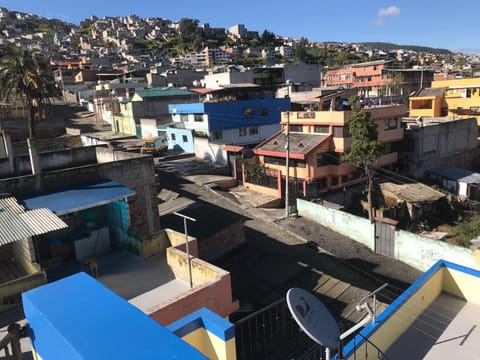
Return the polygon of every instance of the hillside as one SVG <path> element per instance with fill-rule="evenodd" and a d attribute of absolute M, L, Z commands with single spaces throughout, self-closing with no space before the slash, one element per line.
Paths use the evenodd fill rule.
<path fill-rule="evenodd" d="M 403 49 L 412 51 L 419 52 L 438 54 L 451 54 L 451 51 L 446 49 L 426 47 L 425 46 L 409 45 L 399 45 L 390 43 L 380 42 L 365 42 L 359 44 L 372 48 L 384 51 L 395 50 Z"/>

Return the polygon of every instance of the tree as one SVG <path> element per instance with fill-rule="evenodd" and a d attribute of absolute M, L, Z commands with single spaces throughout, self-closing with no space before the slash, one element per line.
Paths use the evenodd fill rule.
<path fill-rule="evenodd" d="M 14 96 L 20 97 L 24 108 L 27 112 L 27 125 L 30 139 L 35 137 L 34 124 L 36 118 L 40 119 L 44 117 L 44 111 L 45 105 L 49 102 L 52 97 L 60 96 L 60 91 L 56 86 L 55 82 L 49 68 L 48 63 L 39 58 L 40 51 L 36 49 L 32 50 L 26 49 L 12 45 L 8 47 L 6 57 L 0 64 L 0 95 L 1 99 L 6 100 Z"/>
<path fill-rule="evenodd" d="M 368 178 L 368 213 L 370 221 L 373 221 L 372 206 L 372 191 L 374 172 L 374 165 L 377 159 L 382 153 L 381 145 L 378 140 L 377 124 L 371 118 L 371 114 L 363 109 L 358 96 L 352 96 L 349 100 L 349 104 L 352 110 L 350 118 L 348 121 L 348 127 L 352 140 L 352 144 L 350 150 L 343 156 L 343 160 L 352 162 L 358 167 L 364 170 Z"/>

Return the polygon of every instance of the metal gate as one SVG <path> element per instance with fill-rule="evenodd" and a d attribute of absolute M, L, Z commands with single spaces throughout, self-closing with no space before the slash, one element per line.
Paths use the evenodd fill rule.
<path fill-rule="evenodd" d="M 386 218 L 382 218 L 380 219 L 376 219 L 375 224 L 375 253 L 391 257 L 394 257 L 395 253 L 395 236 L 396 226 L 398 222 L 394 220 Z"/>

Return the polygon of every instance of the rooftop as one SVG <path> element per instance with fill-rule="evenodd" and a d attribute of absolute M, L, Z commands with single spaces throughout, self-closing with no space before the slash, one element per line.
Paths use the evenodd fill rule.
<path fill-rule="evenodd" d="M 469 170 L 459 168 L 445 167 L 436 167 L 427 171 L 431 174 L 437 175 L 453 180 L 466 183 L 472 184 L 476 184 L 480 183 L 480 174 Z"/>
<path fill-rule="evenodd" d="M 344 348 L 344 359 L 366 359 L 372 355 L 380 358 L 399 359 L 472 359 L 477 357 L 480 338 L 480 332 L 476 330 L 480 308 L 480 294 L 478 290 L 480 283 L 480 271 L 441 260 L 439 260 L 401 295 L 377 318 L 375 322 L 368 325 L 351 341 Z"/>
<path fill-rule="evenodd" d="M 296 153 L 302 157 L 307 154 L 331 136 L 329 135 L 319 135 L 302 133 L 290 132 L 289 135 L 289 141 L 290 155 L 294 158 Z M 282 132 L 271 138 L 257 147 L 255 148 L 255 152 L 265 154 L 265 152 L 285 153 L 286 143 L 286 138 L 285 133 Z"/>

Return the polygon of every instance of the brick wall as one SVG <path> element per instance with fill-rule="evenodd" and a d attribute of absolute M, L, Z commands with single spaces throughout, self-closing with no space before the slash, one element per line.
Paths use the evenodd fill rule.
<path fill-rule="evenodd" d="M 0 180 L 0 192 L 6 192 L 18 197 L 30 195 L 41 192 L 52 191 L 67 187 L 89 183 L 102 179 L 110 179 L 134 190 L 136 194 L 128 199 L 131 222 L 131 229 L 141 236 L 152 235 L 160 230 L 160 224 L 158 212 L 158 204 L 153 161 L 153 157 L 143 156 L 135 156 L 131 154 L 122 155 L 117 150 L 115 153 L 117 157 L 124 157 L 125 159 L 112 162 L 90 165 L 46 172 L 36 175 L 28 175 Z M 113 153 L 112 149 L 102 148 L 96 148 L 99 152 L 105 155 L 109 152 Z"/>

